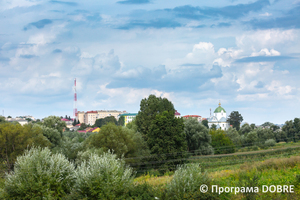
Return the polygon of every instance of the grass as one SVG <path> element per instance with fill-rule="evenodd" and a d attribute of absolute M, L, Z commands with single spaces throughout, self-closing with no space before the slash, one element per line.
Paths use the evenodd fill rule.
<path fill-rule="evenodd" d="M 218 196 L 219 199 L 288 199 L 286 200 L 300 199 L 300 157 L 299 148 L 294 149 L 277 150 L 272 153 L 255 154 L 239 156 L 223 157 L 218 157 L 214 159 L 210 158 L 205 161 L 207 161 L 206 166 L 211 166 L 207 168 L 208 174 L 212 181 L 212 185 L 217 185 L 220 187 L 239 187 L 252 185 L 260 188 L 260 193 L 244 193 L 246 194 L 238 193 L 239 194 L 224 193 Z M 162 177 L 152 176 L 148 174 L 135 179 L 136 184 L 145 181 L 150 185 L 160 188 L 162 192 L 167 185 L 172 180 L 172 176 L 164 176 Z M 295 193 L 262 193 L 261 189 L 263 185 L 271 186 L 272 185 L 295 185 L 294 189 Z M 234 164 L 233 160 L 239 158 L 238 162 L 242 162 L 245 159 L 243 163 L 238 164 Z M 228 164 L 225 166 L 219 166 L 223 164 Z M 203 183 L 199 183 L 200 187 Z M 205 164 L 204 159 L 202 163 Z"/>

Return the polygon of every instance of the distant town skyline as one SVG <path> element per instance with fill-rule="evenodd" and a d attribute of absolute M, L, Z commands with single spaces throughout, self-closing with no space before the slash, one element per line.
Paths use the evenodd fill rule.
<path fill-rule="evenodd" d="M 244 118 L 244 122 L 261 124 L 267 121 L 277 124 L 299 117 L 300 86 L 300 30 L 300 0 L 213 0 L 205 2 L 201 1 L 141 0 L 62 1 L 54 0 L 0 1 L 0 114 L 14 116 L 30 115 L 36 118 L 43 118 L 50 115 L 63 116 L 73 116 L 73 90 L 74 78 L 77 78 L 77 111 L 102 110 L 125 110 L 131 113 L 138 112 L 141 99 L 146 98 L 151 94 L 168 98 L 181 115 L 199 115 L 206 118 L 218 107 L 219 99 L 228 116 L 233 111 L 238 111 Z"/>

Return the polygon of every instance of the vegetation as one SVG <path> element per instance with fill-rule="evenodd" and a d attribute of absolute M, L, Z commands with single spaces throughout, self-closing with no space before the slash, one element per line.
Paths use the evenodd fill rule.
<path fill-rule="evenodd" d="M 238 130 L 240 129 L 240 124 L 243 120 L 243 118 L 241 114 L 237 111 L 232 111 L 228 117 L 228 120 L 227 120 L 230 124 L 231 125 L 232 125 L 234 129 L 235 127 L 237 131 Z"/>
<path fill-rule="evenodd" d="M 195 152 L 196 155 L 209 155 L 214 153 L 214 151 L 211 145 L 211 135 L 209 134 L 209 130 L 203 125 L 198 122 L 197 119 L 193 118 L 189 118 L 185 120 L 184 121 L 184 132 L 185 132 L 188 149 L 188 151 Z"/>

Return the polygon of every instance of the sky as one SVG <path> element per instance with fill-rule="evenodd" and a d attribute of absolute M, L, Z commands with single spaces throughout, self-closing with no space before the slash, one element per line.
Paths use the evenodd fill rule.
<path fill-rule="evenodd" d="M 13 116 L 31 115 L 38 119 L 51 115 L 62 116 L 73 116 L 74 98 L 74 78 L 77 78 L 77 107 L 78 111 L 103 110 L 117 110 L 138 113 L 140 106 L 140 101 L 152 94 L 169 99 L 181 115 L 198 115 L 209 118 L 211 109 L 213 113 L 219 102 L 229 115 L 233 111 L 237 111 L 243 116 L 244 122 L 261 124 L 267 121 L 280 124 L 299 116 L 300 84 L 300 0 L 214 0 L 206 1 L 184 0 L 103 0 L 99 1 L 21 0 L 2 0 L 0 4 L 0 104 L 1 114 Z"/>

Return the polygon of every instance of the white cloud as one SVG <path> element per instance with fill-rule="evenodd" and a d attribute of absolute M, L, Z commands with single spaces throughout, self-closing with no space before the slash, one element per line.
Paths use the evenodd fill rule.
<path fill-rule="evenodd" d="M 277 56 L 281 55 L 281 53 L 273 49 L 270 50 L 270 51 L 266 48 L 262 49 L 261 48 L 260 52 L 254 52 L 250 55 L 253 56 Z"/>

